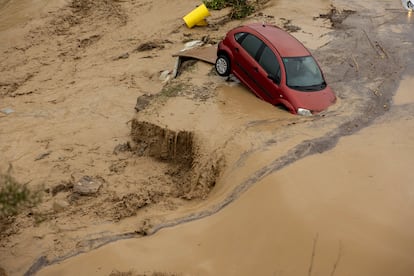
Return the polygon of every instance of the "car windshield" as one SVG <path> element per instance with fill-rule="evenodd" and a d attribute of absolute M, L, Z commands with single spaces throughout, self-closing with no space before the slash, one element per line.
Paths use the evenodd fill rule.
<path fill-rule="evenodd" d="M 307 56 L 303 57 L 291 57 L 283 58 L 283 62 L 285 67 L 286 75 L 286 82 L 287 86 L 296 90 L 303 91 L 318 91 L 324 89 L 326 85 L 319 67 L 315 61 L 312 56 Z"/>

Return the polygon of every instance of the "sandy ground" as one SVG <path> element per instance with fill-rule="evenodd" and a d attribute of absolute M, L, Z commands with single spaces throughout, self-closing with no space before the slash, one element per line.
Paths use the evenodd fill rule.
<path fill-rule="evenodd" d="M 14 176 L 21 182 L 45 191 L 42 206 L 22 213 L 2 234 L 0 242 L 0 266 L 10 275 L 39 273 L 49 275 L 108 275 L 114 270 L 141 273 L 155 271 L 189 275 L 412 275 L 414 271 L 414 237 L 412 233 L 414 194 L 412 185 L 414 176 L 410 169 L 412 161 L 414 128 L 412 87 L 414 67 L 412 63 L 413 21 L 401 8 L 399 1 L 381 1 L 374 6 L 353 1 L 299 1 L 295 7 L 288 1 L 271 1 L 245 21 L 265 21 L 283 26 L 294 34 L 310 48 L 319 61 L 338 97 L 338 103 L 325 112 L 311 118 L 298 117 L 260 101 L 238 83 L 228 82 L 211 73 L 211 66 L 203 63 L 188 64 L 177 79 L 165 84 L 159 78 L 160 72 L 172 69 L 176 60 L 171 55 L 182 49 L 187 41 L 204 38 L 209 43 L 215 43 L 232 27 L 243 23 L 239 21 L 224 22 L 228 10 L 213 12 L 208 27 L 188 30 L 180 18 L 199 3 L 195 1 L 170 2 L 166 1 L 11 1 L 0 1 L 0 109 L 13 109 L 11 114 L 0 113 L 0 167 L 3 172 L 12 164 Z M 103 185 L 95 195 L 81 196 L 73 188 L 86 176 Z M 341 24 L 341 13 L 335 15 L 333 23 L 319 15 L 329 13 L 332 4 L 340 10 L 357 11 Z M 134 109 L 137 97 L 160 93 L 138 114 Z M 138 52 L 139 46 L 150 41 L 155 48 Z"/>

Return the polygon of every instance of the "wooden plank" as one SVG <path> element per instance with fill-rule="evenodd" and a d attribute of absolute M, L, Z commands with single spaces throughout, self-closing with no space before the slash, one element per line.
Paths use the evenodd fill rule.
<path fill-rule="evenodd" d="M 217 46 L 207 46 L 205 47 L 200 47 L 187 50 L 181 51 L 172 56 L 179 57 L 191 58 L 199 60 L 212 64 L 214 64 L 216 60 L 217 56 Z"/>

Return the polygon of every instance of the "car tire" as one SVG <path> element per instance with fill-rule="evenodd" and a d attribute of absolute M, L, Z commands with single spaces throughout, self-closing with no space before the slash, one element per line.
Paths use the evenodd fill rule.
<path fill-rule="evenodd" d="M 220 54 L 217 58 L 215 64 L 215 69 L 219 76 L 226 77 L 230 75 L 231 67 L 229 58 L 224 54 Z"/>
<path fill-rule="evenodd" d="M 413 9 L 414 7 L 413 3 L 410 1 L 407 2 L 407 7 L 411 9 Z"/>

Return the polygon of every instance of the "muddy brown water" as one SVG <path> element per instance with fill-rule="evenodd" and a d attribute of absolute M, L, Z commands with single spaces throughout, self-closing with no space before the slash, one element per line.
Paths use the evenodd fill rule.
<path fill-rule="evenodd" d="M 376 7 L 355 1 L 334 1 L 335 5 L 360 12 L 343 25 L 343 30 L 331 34 L 328 23 L 314 17 L 329 10 L 330 1 L 321 0 L 312 2 L 301 1 L 301 8 L 291 6 L 291 1 L 275 1 L 264 12 L 262 19 L 277 21 L 279 17 L 286 17 L 303 30 L 294 34 L 314 51 L 338 97 L 338 103 L 319 117 L 301 118 L 261 102 L 242 86 L 211 77 L 207 81 L 221 82 L 212 101 L 199 102 L 183 97 L 172 99 L 137 117 L 170 129 L 196 133 L 195 143 L 203 150 L 196 157 L 201 165 L 225 157 L 226 163 L 218 181 L 206 200 L 175 206 L 173 199 L 165 199 L 165 208 L 171 212 L 164 217 L 146 210 L 119 222 L 112 222 L 110 215 L 98 220 L 92 212 L 116 210 L 112 205 L 100 202 L 98 207 L 80 204 L 81 214 L 71 209 L 36 227 L 22 223 L 30 230 L 4 244 L 0 265 L 13 275 L 23 274 L 34 262 L 39 275 L 107 275 L 116 270 L 125 272 L 148 273 L 155 271 L 189 275 L 412 275 L 414 271 L 414 237 L 412 233 L 412 213 L 414 198 L 412 164 L 414 124 L 411 87 L 413 72 L 407 69 L 402 77 L 402 69 L 410 65 L 406 55 L 412 56 L 412 23 L 405 13 L 398 12 L 399 1 L 383 1 Z M 140 185 L 133 177 L 140 179 L 150 173 L 153 187 L 160 186 L 165 190 L 164 173 L 154 161 L 121 155 L 122 159 L 112 155 L 112 148 L 129 137 L 128 129 L 124 125 L 133 115 L 123 107 L 130 105 L 132 109 L 137 91 L 162 87 L 155 80 L 163 64 L 174 61 L 160 52 L 148 62 L 140 56 L 138 60 L 146 63 L 145 71 L 127 71 L 123 76 L 114 76 L 115 72 L 135 67 L 136 63 L 117 65 L 102 61 L 102 55 L 89 59 L 86 51 L 62 52 L 73 59 L 74 64 L 56 66 L 56 79 L 43 72 L 16 92 L 24 92 L 32 86 L 43 88 L 43 80 L 48 84 L 45 96 L 39 89 L 21 99 L 5 98 L 1 101 L 18 111 L 15 117 L 1 117 L 1 145 L 7 160 L 13 162 L 25 180 L 49 179 L 49 185 L 66 178 L 70 171 L 102 174 L 109 180 L 104 188 L 119 188 L 126 199 Z M 153 24 L 154 10 L 165 15 L 159 21 L 179 25 L 169 10 L 181 13 L 187 11 L 188 3 L 168 7 L 168 0 L 154 7 L 143 0 L 136 12 L 146 12 L 140 18 L 145 29 L 138 35 L 151 37 L 160 35 L 160 27 Z M 193 83 L 196 93 L 215 86 L 205 80 L 210 68 L 200 64 L 182 76 L 182 80 Z M 31 167 L 39 152 L 32 149 L 40 145 L 52 151 L 50 158 L 36 166 Z M 105 49 L 104 56 L 108 59 L 122 52 Z M 111 44 L 115 34 L 102 42 L 118 50 L 119 44 Z M 119 168 L 120 174 L 106 173 L 108 166 Z M 143 228 L 148 237 L 119 240 L 139 236 Z M 150 225 L 142 227 L 140 219 L 147 217 Z M 96 33 L 86 29 L 87 35 L 80 38 L 93 37 Z M 168 53 L 174 53 L 180 49 L 170 46 Z M 137 29 L 134 25 L 128 29 L 131 34 Z M 92 50 L 102 49 L 92 43 Z M 402 42 L 396 48 L 393 40 Z M 36 142 L 30 143 L 31 136 L 36 137 Z M 51 107 L 46 108 L 44 102 L 50 102 Z M 77 78 L 70 79 L 73 74 L 80 74 Z M 31 168 L 28 173 L 23 173 L 24 168 Z M 36 50 L 27 54 L 41 54 Z M 276 15 L 275 20 L 265 15 Z"/>
<path fill-rule="evenodd" d="M 392 111 L 372 125 L 352 136 L 343 138 L 334 149 L 321 155 L 310 156 L 262 179 L 236 201 L 218 213 L 205 219 L 163 230 L 149 237 L 120 241 L 70 259 L 41 271 L 38 275 L 69 275 L 78 273 L 90 275 L 108 274 L 114 271 L 132 271 L 149 273 L 153 271 L 172 272 L 183 275 L 412 275 L 414 271 L 414 237 L 412 233 L 414 217 L 412 210 L 414 206 L 414 175 L 411 170 L 414 150 L 414 117 L 395 119 Z M 403 82 L 397 92 L 397 97 L 410 91 Z"/>
<path fill-rule="evenodd" d="M 414 189 L 413 184 L 414 176 L 411 171 L 414 131 L 414 119 L 394 122 L 388 119 L 341 141 L 333 150 L 322 155 L 315 155 L 301 160 L 279 172 L 270 175 L 258 183 L 238 200 L 217 214 L 205 219 L 161 231 L 148 238 L 121 241 L 73 258 L 58 265 L 46 268 L 40 275 L 47 275 L 83 273 L 93 275 L 109 274 L 112 270 L 125 271 L 155 271 L 174 272 L 183 275 L 412 275 L 414 268 L 413 256 L 414 248 L 413 226 Z"/>
<path fill-rule="evenodd" d="M 414 78 L 409 76 L 405 76 L 401 81 L 399 91 L 394 98 L 394 104 L 399 105 L 407 104 L 411 104 L 414 103 L 414 94 L 412 88 L 413 86 L 414 88 Z"/>

